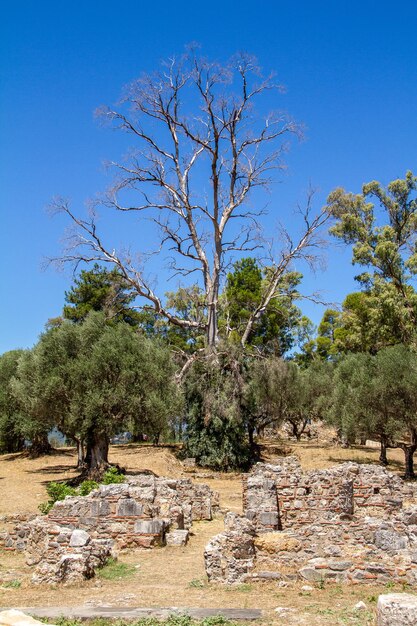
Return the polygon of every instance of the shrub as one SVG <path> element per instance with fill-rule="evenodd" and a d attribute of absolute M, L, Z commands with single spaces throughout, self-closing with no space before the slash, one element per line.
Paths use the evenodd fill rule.
<path fill-rule="evenodd" d="M 89 494 L 90 492 L 99 487 L 99 483 L 93 480 L 85 480 L 80 484 L 78 494 L 81 496 L 85 496 Z"/>
<path fill-rule="evenodd" d="M 76 489 L 64 483 L 50 482 L 46 488 L 49 499 L 46 503 L 39 504 L 39 509 L 43 514 L 47 514 L 51 509 L 56 501 L 64 500 L 66 496 L 73 496 L 78 494 Z"/>
<path fill-rule="evenodd" d="M 123 483 L 125 480 L 125 475 L 121 473 L 117 467 L 112 466 L 107 469 L 103 476 L 102 483 L 106 485 L 110 484 L 114 484 Z"/>
<path fill-rule="evenodd" d="M 74 496 L 78 495 L 83 496 L 87 496 L 90 492 L 99 487 L 99 483 L 93 480 L 85 480 L 80 485 L 78 489 L 70 486 L 66 483 L 62 483 L 52 482 L 48 484 L 46 488 L 49 498 L 46 503 L 41 503 L 38 507 L 42 514 L 48 514 L 55 502 L 64 500 L 66 496 Z M 119 472 L 118 467 L 110 467 L 105 473 L 103 477 L 102 484 L 117 484 L 125 481 L 125 476 Z"/>

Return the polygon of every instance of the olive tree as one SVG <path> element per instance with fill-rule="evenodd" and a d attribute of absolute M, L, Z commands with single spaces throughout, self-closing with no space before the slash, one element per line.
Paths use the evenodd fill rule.
<path fill-rule="evenodd" d="M 349 437 L 360 436 L 368 436 L 379 439 L 381 443 L 381 463 L 386 464 L 386 447 L 399 447 L 403 450 L 405 459 L 405 478 L 414 478 L 413 455 L 417 448 L 417 355 L 403 344 L 380 350 L 375 356 L 367 354 L 351 354 L 341 361 L 337 368 L 334 379 L 334 387 L 330 412 L 336 425 Z"/>
<path fill-rule="evenodd" d="M 88 475 L 99 475 L 108 465 L 109 441 L 111 437 L 133 423 L 151 434 L 156 430 L 160 431 L 167 427 L 168 421 L 180 413 L 181 400 L 174 378 L 174 366 L 168 349 L 156 341 L 150 339 L 126 324 L 109 325 L 104 314 L 95 312 L 88 315 L 85 322 L 81 324 L 66 322 L 45 332 L 34 349 L 20 359 L 13 388 L 26 412 L 41 423 L 54 424 L 69 438 L 85 441 L 86 449 L 83 461 Z"/>

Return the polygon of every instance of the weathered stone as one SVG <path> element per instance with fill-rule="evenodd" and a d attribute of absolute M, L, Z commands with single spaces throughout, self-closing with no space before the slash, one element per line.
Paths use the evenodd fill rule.
<path fill-rule="evenodd" d="M 238 515 L 226 516 L 224 533 L 216 536 L 207 546 L 205 556 L 208 579 L 229 583 L 259 578 L 259 572 L 269 572 L 289 578 L 300 577 L 315 583 L 323 579 L 343 582 L 384 583 L 388 580 L 417 585 L 417 520 L 416 487 L 402 482 L 399 477 L 380 467 L 347 463 L 324 470 L 315 470 L 303 473 L 296 459 L 288 457 L 276 466 L 259 463 L 243 479 L 243 497 L 246 526 Z M 393 506 L 394 500 L 402 506 Z M 277 521 L 279 528 L 273 528 Z"/>
<path fill-rule="evenodd" d="M 0 626 L 44 626 L 43 622 L 41 622 L 26 614 L 18 610 L 14 609 L 10 609 L 8 610 L 0 611 Z M 53 626 L 51 623 L 49 626 Z"/>
<path fill-rule="evenodd" d="M 119 516 L 139 516 L 143 514 L 143 506 L 131 498 L 124 498 L 119 501 L 117 506 L 116 513 Z"/>
<path fill-rule="evenodd" d="M 175 530 L 170 532 L 165 535 L 166 545 L 171 546 L 184 546 L 188 543 L 189 535 L 189 530 Z"/>
<path fill-rule="evenodd" d="M 393 531 L 389 530 L 380 529 L 375 532 L 374 541 L 375 545 L 379 548 L 383 550 L 390 551 L 397 551 L 403 549 L 407 547 L 407 538 Z"/>
<path fill-rule="evenodd" d="M 379 596 L 377 606 L 377 626 L 417 626 L 417 595 L 394 593 Z"/>
<path fill-rule="evenodd" d="M 263 552 L 272 554 L 286 551 L 290 552 L 292 551 L 297 552 L 301 547 L 301 542 L 292 535 L 284 532 L 274 532 L 272 533 L 265 533 L 256 537 L 255 542 L 256 548 Z"/>
<path fill-rule="evenodd" d="M 134 532 L 140 534 L 161 535 L 164 529 L 164 521 L 157 519 L 151 519 L 149 520 L 136 520 L 134 527 Z"/>
<path fill-rule="evenodd" d="M 307 567 L 300 568 L 299 572 L 300 576 L 304 579 L 310 582 L 320 582 L 323 578 L 323 572 L 319 570 L 317 570 L 313 567 Z"/>
<path fill-rule="evenodd" d="M 79 547 L 87 545 L 91 539 L 90 534 L 85 531 L 80 529 L 76 529 L 72 532 L 69 544 L 72 547 Z M 63 537 L 60 541 L 63 542 Z"/>

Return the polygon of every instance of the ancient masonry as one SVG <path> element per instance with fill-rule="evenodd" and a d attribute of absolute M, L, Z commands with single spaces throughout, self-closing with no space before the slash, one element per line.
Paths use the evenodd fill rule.
<path fill-rule="evenodd" d="M 286 457 L 279 465 L 257 464 L 250 473 L 243 476 L 244 516 L 228 513 L 225 519 L 225 532 L 212 538 L 205 550 L 206 569 L 209 580 L 228 584 L 259 579 L 306 580 L 313 583 L 328 580 L 356 583 L 397 581 L 417 585 L 417 500 L 414 486 L 403 482 L 399 477 L 378 466 L 347 463 L 325 470 L 303 472 L 296 457 Z"/>
<path fill-rule="evenodd" d="M 25 551 L 28 565 L 35 566 L 33 583 L 71 583 L 81 579 L 92 577 L 96 568 L 101 566 L 120 549 L 128 547 L 151 547 L 157 545 L 185 545 L 193 521 L 212 519 L 212 514 L 218 510 L 219 502 L 218 495 L 205 484 L 195 484 L 189 479 L 172 480 L 146 474 L 133 478 L 129 478 L 126 483 L 101 486 L 84 497 L 68 497 L 56 503 L 47 516 L 41 516 L 15 524 L 13 528 L 0 536 L 0 544 L 4 549 Z"/>

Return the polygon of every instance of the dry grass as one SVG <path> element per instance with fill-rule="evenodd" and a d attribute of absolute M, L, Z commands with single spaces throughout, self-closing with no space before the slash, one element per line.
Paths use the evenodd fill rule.
<path fill-rule="evenodd" d="M 294 583 L 283 589 L 276 582 L 260 583 L 232 588 L 208 585 L 204 574 L 203 551 L 209 538 L 223 529 L 223 523 L 220 517 L 212 521 L 194 524 L 189 544 L 185 548 L 170 547 L 129 552 L 120 555 L 120 561 L 128 566 L 129 575 L 117 580 L 96 579 L 75 587 L 58 588 L 34 587 L 29 582 L 31 572 L 24 563 L 24 556 L 9 552 L 0 553 L 0 581 L 21 581 L 21 586 L 0 588 L 0 606 L 56 606 L 90 604 L 110 604 L 114 606 L 181 606 L 262 608 L 265 612 L 264 624 L 307 624 L 311 626 L 322 624 L 348 624 L 362 626 L 373 623 L 372 613 L 377 595 L 386 591 L 386 587 L 354 587 L 331 585 L 308 592 L 302 591 L 302 583 Z M 45 485 L 52 480 L 64 480 L 74 476 L 75 451 L 67 448 L 56 451 L 54 455 L 35 460 L 19 454 L 0 456 L 0 515 L 21 512 L 36 512 L 38 504 L 46 499 Z M 111 460 L 120 464 L 132 473 L 142 470 L 150 470 L 157 474 L 175 477 L 189 476 L 200 482 L 206 482 L 221 493 L 221 507 L 237 511 L 241 510 L 241 480 L 239 475 L 223 475 L 202 471 L 197 471 L 197 477 L 186 471 L 169 448 L 129 445 L 111 447 Z M 294 444 L 290 444 L 305 469 L 327 467 L 346 460 L 375 463 L 378 459 L 378 450 L 367 448 L 343 449 L 309 443 Z M 397 450 L 389 450 L 389 457 L 397 471 L 402 471 L 402 455 Z M 369 606 L 369 612 L 355 613 L 353 606 L 361 599 Z M 296 611 L 279 618 L 273 610 L 277 607 L 290 607 Z M 277 450 L 266 445 L 265 453 L 267 461 L 275 461 Z"/>

